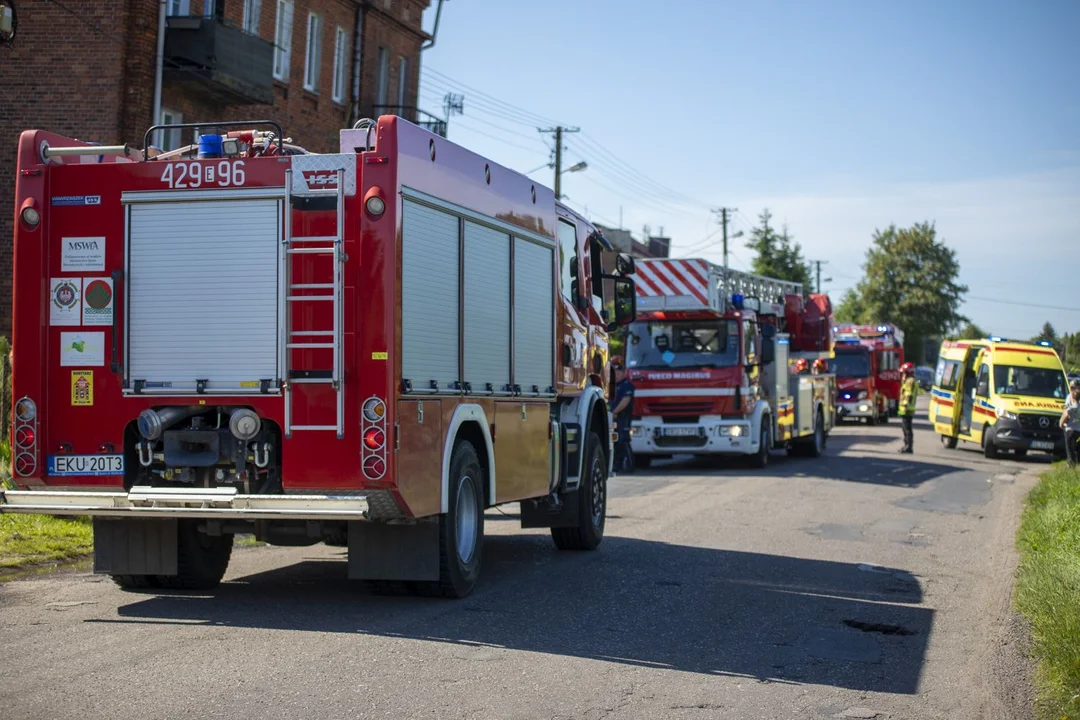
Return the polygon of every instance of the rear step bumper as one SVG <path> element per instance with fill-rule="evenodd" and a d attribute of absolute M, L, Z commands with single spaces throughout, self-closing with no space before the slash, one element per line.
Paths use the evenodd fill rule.
<path fill-rule="evenodd" d="M 132 517 L 178 517 L 255 520 L 260 519 L 323 520 L 355 521 L 369 519 L 368 499 L 362 496 L 304 495 L 242 495 L 234 488 L 171 488 L 136 486 L 129 492 L 57 491 L 0 491 L 0 513 L 27 513 L 61 515 L 84 515 L 115 518 Z"/>

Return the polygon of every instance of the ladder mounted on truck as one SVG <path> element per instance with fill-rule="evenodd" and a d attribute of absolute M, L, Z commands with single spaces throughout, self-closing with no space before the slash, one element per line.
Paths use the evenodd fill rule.
<path fill-rule="evenodd" d="M 286 170 L 285 195 L 285 223 L 280 261 L 279 308 L 281 316 L 279 341 L 284 373 L 284 435 L 289 438 L 295 431 L 334 431 L 340 440 L 344 435 L 344 406 L 343 367 L 344 319 L 343 297 L 345 256 L 343 248 L 345 199 L 350 179 L 355 193 L 355 174 L 350 178 L 347 163 L 355 158 L 339 155 L 293 156 L 292 167 Z M 335 198 L 336 231 L 334 235 L 316 236 L 293 236 L 292 231 L 292 202 L 297 195 L 307 198 L 330 197 Z M 332 385 L 335 395 L 335 424 L 308 424 L 298 425 L 293 423 L 293 399 L 294 385 Z M 330 256 L 333 262 L 332 277 L 329 282 L 293 283 L 294 256 L 309 257 Z M 295 306 L 306 303 L 331 303 L 331 327 L 294 328 Z M 293 357 L 294 351 L 328 351 L 332 356 L 331 367 L 294 367 Z M 311 187 L 305 178 L 313 173 L 325 184 L 330 177 L 336 177 L 335 187 Z M 325 357 L 326 352 L 318 352 L 318 356 Z"/>
<path fill-rule="evenodd" d="M 760 310 L 767 304 L 779 305 L 773 311 L 782 311 L 787 295 L 803 296 L 803 288 L 801 284 L 753 274 L 716 265 L 704 259 L 638 259 L 635 266 L 638 296 L 637 303 L 638 309 L 644 311 L 685 310 L 711 310 L 718 313 L 726 312 L 733 296 L 738 295 L 745 300 L 756 301 Z"/>

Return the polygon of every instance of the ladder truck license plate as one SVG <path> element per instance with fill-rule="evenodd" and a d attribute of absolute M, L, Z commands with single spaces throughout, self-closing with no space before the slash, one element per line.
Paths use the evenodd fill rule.
<path fill-rule="evenodd" d="M 80 476 L 123 475 L 124 471 L 124 459 L 122 454 L 100 454 L 96 455 L 52 455 L 48 457 L 48 476 Z"/>
<path fill-rule="evenodd" d="M 666 436 L 680 436 L 684 437 L 689 436 L 694 436 L 698 435 L 698 427 L 672 427 L 662 429 L 662 434 Z"/>

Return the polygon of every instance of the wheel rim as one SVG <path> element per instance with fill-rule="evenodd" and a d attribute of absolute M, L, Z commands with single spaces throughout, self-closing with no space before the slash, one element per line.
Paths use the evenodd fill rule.
<path fill-rule="evenodd" d="M 475 489 L 471 476 L 464 476 L 458 488 L 456 502 L 456 523 L 457 553 L 460 561 L 465 564 L 471 561 L 474 555 L 477 536 L 477 521 L 478 515 Z"/>
<path fill-rule="evenodd" d="M 591 481 L 592 522 L 595 527 L 600 527 L 604 514 L 604 508 L 606 500 L 606 494 L 603 470 L 599 457 L 595 457 L 593 461 L 591 472 L 592 476 Z"/>

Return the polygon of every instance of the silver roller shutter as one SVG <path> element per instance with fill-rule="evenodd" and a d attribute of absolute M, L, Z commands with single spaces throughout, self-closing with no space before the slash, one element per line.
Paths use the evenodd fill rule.
<path fill-rule="evenodd" d="M 130 206 L 128 260 L 128 306 L 127 353 L 129 382 L 143 381 L 147 390 L 186 392 L 194 390 L 198 379 L 208 380 L 206 391 L 256 391 L 259 380 L 278 380 L 278 265 L 281 221 L 279 201 L 272 199 L 248 199 L 137 203 Z"/>
<path fill-rule="evenodd" d="M 553 373 L 555 335 L 553 326 L 554 300 L 553 250 L 519 238 L 515 238 L 514 276 L 514 381 L 524 393 L 532 393 L 534 386 L 542 393 L 549 393 L 554 384 Z"/>
<path fill-rule="evenodd" d="M 406 199 L 403 204 L 402 259 L 402 377 L 409 380 L 416 390 L 428 390 L 434 380 L 443 391 L 454 388 L 459 380 L 458 354 L 459 332 L 458 282 L 459 272 L 459 219 L 453 215 Z"/>
<path fill-rule="evenodd" d="M 510 382 L 510 286 L 508 280 L 510 264 L 510 235 L 466 220 L 464 238 L 464 374 L 474 393 L 486 392 L 488 384 L 494 392 L 503 392 Z"/>

